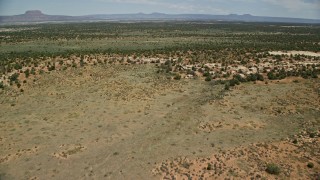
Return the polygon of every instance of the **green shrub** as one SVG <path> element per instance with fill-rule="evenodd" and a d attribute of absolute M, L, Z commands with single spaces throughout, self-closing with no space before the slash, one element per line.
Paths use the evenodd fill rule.
<path fill-rule="evenodd" d="M 12 74 L 9 78 L 11 83 L 12 82 L 17 82 L 18 80 L 19 74 L 17 73 Z"/>
<path fill-rule="evenodd" d="M 318 75 L 314 73 L 312 74 L 312 78 L 318 78 Z"/>
<path fill-rule="evenodd" d="M 205 79 L 205 81 L 211 81 L 212 79 L 212 77 L 211 76 L 207 76 Z"/>
<path fill-rule="evenodd" d="M 269 80 L 273 80 L 277 79 L 273 72 L 269 72 L 267 75 Z"/>
<path fill-rule="evenodd" d="M 316 134 L 315 132 L 310 132 L 309 135 L 310 138 L 315 138 Z"/>
<path fill-rule="evenodd" d="M 313 168 L 314 166 L 315 165 L 311 162 L 310 161 L 307 165 L 308 168 Z"/>
<path fill-rule="evenodd" d="M 17 70 L 22 69 L 22 65 L 20 64 L 15 64 L 14 66 L 15 67 L 13 68 Z"/>
<path fill-rule="evenodd" d="M 210 73 L 208 72 L 204 72 L 203 75 L 205 77 L 209 77 L 210 75 Z"/>
<path fill-rule="evenodd" d="M 230 86 L 233 86 L 241 84 L 240 83 L 240 81 L 236 79 L 233 79 L 229 81 Z"/>
<path fill-rule="evenodd" d="M 224 90 L 225 89 L 226 90 L 230 90 L 230 85 L 231 84 L 227 83 L 226 82 Z"/>
<path fill-rule="evenodd" d="M 264 79 L 263 75 L 259 74 L 257 74 L 257 80 L 262 81 L 264 81 Z"/>
<path fill-rule="evenodd" d="M 33 66 L 30 73 L 34 75 L 36 74 L 35 69 Z"/>
<path fill-rule="evenodd" d="M 295 144 L 299 143 L 298 142 L 297 138 L 296 140 L 295 138 L 292 142 Z"/>
<path fill-rule="evenodd" d="M 240 82 L 246 82 L 246 79 L 241 77 L 238 73 L 237 75 L 235 75 L 232 77 Z"/>
<path fill-rule="evenodd" d="M 30 70 L 28 69 L 24 71 L 26 79 L 27 78 L 30 76 Z"/>
<path fill-rule="evenodd" d="M 174 77 L 175 80 L 180 80 L 181 79 L 181 75 L 180 74 L 176 74 Z"/>
<path fill-rule="evenodd" d="M 206 169 L 208 170 L 212 170 L 212 166 L 209 162 Z"/>
<path fill-rule="evenodd" d="M 272 174 L 276 175 L 280 174 L 280 167 L 277 167 L 279 166 L 273 163 L 270 164 L 267 164 L 266 172 L 270 173 L 268 174 Z"/>

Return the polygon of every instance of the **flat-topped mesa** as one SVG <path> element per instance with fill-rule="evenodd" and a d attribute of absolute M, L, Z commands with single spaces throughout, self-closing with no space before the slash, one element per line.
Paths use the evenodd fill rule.
<path fill-rule="evenodd" d="M 25 15 L 34 16 L 40 16 L 45 15 L 39 10 L 28 10 L 30 11 L 26 11 L 25 14 Z"/>

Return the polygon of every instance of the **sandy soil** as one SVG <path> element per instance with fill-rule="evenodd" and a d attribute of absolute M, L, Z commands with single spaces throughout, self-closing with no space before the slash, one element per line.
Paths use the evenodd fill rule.
<path fill-rule="evenodd" d="M 272 179 L 276 178 L 285 179 L 320 179 L 320 169 L 318 165 L 312 168 L 308 167 L 308 163 L 318 164 L 320 153 L 316 150 L 320 148 L 320 138 L 311 138 L 305 134 L 299 138 L 299 144 L 295 144 L 288 140 L 274 143 L 262 143 L 254 144 L 244 147 L 239 147 L 229 150 L 224 150 L 207 157 L 201 157 L 194 159 L 190 159 L 186 157 L 180 157 L 170 161 L 163 161 L 158 167 L 153 170 L 153 174 L 162 174 L 164 179 L 250 179 Z M 266 172 L 266 168 L 269 163 L 275 163 L 280 169 L 280 174 L 276 176 Z"/>
<path fill-rule="evenodd" d="M 269 54 L 274 55 L 289 55 L 287 56 L 294 55 L 292 56 L 297 55 L 302 55 L 311 56 L 320 57 L 320 52 L 316 52 L 304 51 L 290 51 L 286 52 L 278 51 L 273 51 L 269 52 Z"/>
<path fill-rule="evenodd" d="M 245 83 L 229 92 L 223 92 L 224 86 L 198 80 L 168 80 L 165 75 L 157 74 L 153 65 L 98 65 L 64 71 L 59 71 L 47 73 L 27 82 L 24 93 L 8 90 L 0 92 L 0 179 L 68 179 L 160 179 L 168 177 L 185 177 L 182 170 L 177 172 L 167 165 L 165 171 L 159 168 L 163 162 L 173 162 L 180 157 L 193 163 L 198 172 L 194 173 L 193 177 L 202 177 L 204 164 L 218 162 L 217 167 L 223 166 L 216 158 L 222 156 L 222 152 L 235 152 L 255 148 L 259 152 L 269 151 L 270 156 L 280 153 L 271 145 L 292 149 L 296 148 L 286 139 L 298 134 L 308 128 L 319 129 L 320 120 L 319 80 L 302 80 L 298 83 L 286 82 L 263 84 Z M 239 175 L 234 177 L 252 177 L 251 173 L 269 177 L 264 172 L 263 168 L 269 159 L 261 156 L 261 164 L 256 164 L 256 159 L 247 161 L 246 157 L 260 158 L 260 156 L 251 156 L 248 151 L 248 156 L 238 157 L 230 154 L 225 157 L 227 167 L 240 168 L 231 164 L 244 162 L 243 168 L 248 170 L 234 170 Z M 305 153 L 309 152 L 308 148 L 295 156 L 304 158 L 301 164 L 294 164 L 302 166 L 298 174 L 289 173 L 290 177 L 311 178 L 319 169 L 319 152 L 315 152 L 308 160 L 314 162 L 315 168 L 305 169 Z M 213 171 L 204 174 L 205 177 L 215 177 Z M 286 176 L 287 168 L 278 177 Z M 228 177 L 224 170 L 219 177 Z M 318 144 L 319 138 L 309 140 Z M 282 154 L 284 162 L 288 155 Z M 200 158 L 210 158 L 202 162 Z M 262 148 L 266 144 L 266 149 Z"/>

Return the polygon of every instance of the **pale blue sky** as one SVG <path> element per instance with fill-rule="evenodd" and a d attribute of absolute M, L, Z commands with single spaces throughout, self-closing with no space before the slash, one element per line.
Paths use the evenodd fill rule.
<path fill-rule="evenodd" d="M 176 14 L 187 13 L 220 14 L 228 14 L 232 13 L 239 14 L 250 14 L 260 16 L 296 17 L 301 18 L 305 18 L 320 19 L 320 0 L 170 0 L 91 0 L 0 0 L 0 15 L 11 15 L 22 14 L 27 10 L 41 10 L 43 13 L 53 15 L 77 15 L 100 14 L 110 14 L 133 13 L 141 12 L 146 13 L 158 12 Z"/>

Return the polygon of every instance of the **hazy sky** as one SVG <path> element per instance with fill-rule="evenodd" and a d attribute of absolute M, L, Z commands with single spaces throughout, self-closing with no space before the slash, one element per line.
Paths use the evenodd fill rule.
<path fill-rule="evenodd" d="M 22 14 L 27 10 L 41 10 L 43 13 L 53 15 L 76 15 L 99 14 L 139 13 L 138 12 L 148 13 L 157 12 L 177 14 L 182 13 L 193 13 L 216 14 L 228 14 L 232 13 L 239 14 L 249 14 L 261 16 L 271 16 L 292 17 L 307 18 L 320 19 L 320 0 L 0 0 L 0 15 L 11 15 Z"/>

